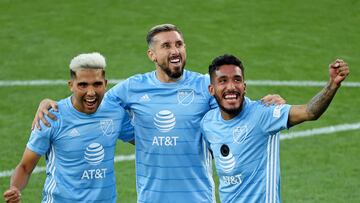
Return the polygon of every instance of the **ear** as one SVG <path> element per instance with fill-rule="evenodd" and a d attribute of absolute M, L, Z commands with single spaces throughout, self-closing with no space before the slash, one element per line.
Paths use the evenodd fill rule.
<path fill-rule="evenodd" d="M 247 85 L 246 87 L 246 82 L 244 82 L 244 94 L 246 94 L 246 89 Z"/>
<path fill-rule="evenodd" d="M 74 86 L 73 80 L 69 80 L 68 83 L 68 87 L 71 92 L 73 92 L 73 84 Z"/>
<path fill-rule="evenodd" d="M 154 62 L 156 62 L 156 55 L 153 50 L 149 48 L 147 51 L 147 55 L 150 60 Z"/>
<path fill-rule="evenodd" d="M 213 85 L 211 83 L 208 87 L 209 94 L 210 93 L 213 97 L 215 94 L 215 90 Z"/>

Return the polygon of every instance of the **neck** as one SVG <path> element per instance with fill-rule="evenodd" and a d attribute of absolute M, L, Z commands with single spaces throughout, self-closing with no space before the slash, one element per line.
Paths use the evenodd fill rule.
<path fill-rule="evenodd" d="M 171 83 L 176 82 L 180 80 L 181 80 L 182 76 L 178 78 L 172 78 L 167 75 L 160 67 L 156 67 L 156 76 L 159 81 L 165 83 Z"/>
<path fill-rule="evenodd" d="M 230 120 L 234 118 L 238 115 L 240 114 L 241 110 L 240 111 L 235 113 L 236 112 L 232 113 L 229 113 L 222 110 L 221 111 L 221 115 L 224 120 Z"/>
<path fill-rule="evenodd" d="M 242 111 L 244 104 L 244 100 L 240 106 L 240 108 L 236 109 L 228 110 L 221 106 L 219 106 L 220 108 L 221 115 L 224 120 L 230 120 L 234 118 L 239 115 Z"/>

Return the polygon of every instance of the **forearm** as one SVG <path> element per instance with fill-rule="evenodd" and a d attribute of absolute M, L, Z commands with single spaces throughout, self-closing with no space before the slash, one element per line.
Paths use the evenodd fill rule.
<path fill-rule="evenodd" d="M 336 93 L 339 86 L 336 85 L 332 83 L 328 83 L 317 95 L 312 98 L 306 106 L 306 111 L 308 115 L 308 120 L 315 120 L 319 118 L 325 111 L 328 107 Z"/>
<path fill-rule="evenodd" d="M 16 167 L 16 168 L 11 178 L 10 185 L 11 186 L 13 186 L 17 188 L 21 191 L 25 188 L 29 180 L 32 170 L 33 169 L 28 169 L 24 166 L 20 164 Z"/>

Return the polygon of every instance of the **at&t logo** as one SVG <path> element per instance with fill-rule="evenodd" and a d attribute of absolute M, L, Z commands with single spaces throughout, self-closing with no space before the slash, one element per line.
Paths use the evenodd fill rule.
<path fill-rule="evenodd" d="M 105 155 L 103 146 L 101 144 L 97 143 L 93 143 L 87 146 L 85 153 L 85 160 L 91 165 L 97 165 L 103 161 Z"/>
<path fill-rule="evenodd" d="M 162 132 L 168 132 L 174 128 L 176 123 L 176 120 L 174 115 L 171 111 L 167 110 L 163 110 L 159 112 L 154 116 L 154 124 L 159 131 Z"/>

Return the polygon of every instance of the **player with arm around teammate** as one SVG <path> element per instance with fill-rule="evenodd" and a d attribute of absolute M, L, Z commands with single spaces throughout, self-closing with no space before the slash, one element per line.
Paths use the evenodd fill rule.
<path fill-rule="evenodd" d="M 279 152 L 279 131 L 301 123 L 305 121 L 315 120 L 319 118 L 327 108 L 343 80 L 348 76 L 349 69 L 346 63 L 339 59 L 329 65 L 329 71 L 330 79 L 327 85 L 305 105 L 294 105 L 264 106 L 258 101 L 252 101 L 244 96 L 246 92 L 246 87 L 243 65 L 239 59 L 231 55 L 223 55 L 214 59 L 209 67 L 211 82 L 209 86 L 209 92 L 215 97 L 219 107 L 208 112 L 201 122 L 201 126 L 205 142 L 213 152 L 216 168 L 220 181 L 219 191 L 221 201 L 225 203 L 256 202 L 281 202 L 280 195 L 280 175 Z"/>
<path fill-rule="evenodd" d="M 39 131 L 36 127 L 32 132 L 21 161 L 16 168 L 11 178 L 10 188 L 4 192 L 4 198 L 6 202 L 20 202 L 21 197 L 20 193 L 26 186 L 33 170 L 41 156 L 46 155 L 46 178 L 43 190 L 42 202 L 105 202 L 116 202 L 116 186 L 114 168 L 114 153 L 117 139 L 127 142 L 134 140 L 133 129 L 126 111 L 113 103 L 102 101 L 106 88 L 105 70 L 106 64 L 105 59 L 100 53 L 90 53 L 88 54 L 81 54 L 72 59 L 70 66 L 71 78 L 68 82 L 69 89 L 73 92 L 71 96 L 57 102 L 58 112 L 50 110 L 57 117 L 56 121 L 49 120 L 52 126 Z"/>
<path fill-rule="evenodd" d="M 174 203 L 179 202 L 209 203 L 215 201 L 214 188 L 210 155 L 201 138 L 200 127 L 200 122 L 205 113 L 217 106 L 214 99 L 207 90 L 210 81 L 208 76 L 193 72 L 185 69 L 186 59 L 186 47 L 182 32 L 175 26 L 170 24 L 156 25 L 149 30 L 146 39 L 148 47 L 147 53 L 148 57 L 155 65 L 155 70 L 150 72 L 133 76 L 111 88 L 103 100 L 114 101 L 132 113 L 135 132 L 136 146 L 136 172 L 137 196 L 138 202 Z M 45 100 L 45 105 L 41 104 L 38 112 L 41 117 L 48 107 Z M 266 97 L 272 102 L 277 100 L 272 97 Z M 280 97 L 280 103 L 284 101 Z M 38 122 L 37 117 L 34 122 Z"/>

